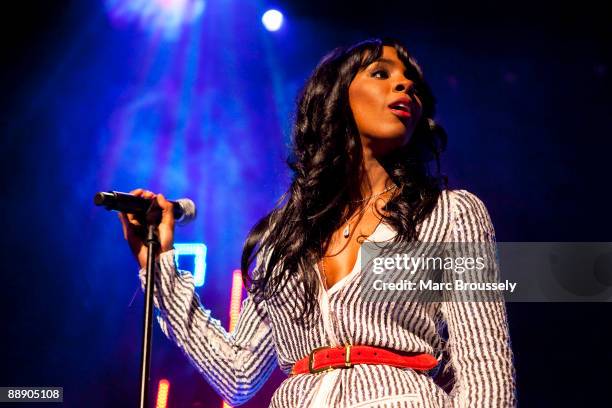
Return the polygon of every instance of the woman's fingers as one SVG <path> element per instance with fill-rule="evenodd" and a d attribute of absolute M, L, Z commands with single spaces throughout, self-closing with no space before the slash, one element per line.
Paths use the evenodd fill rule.
<path fill-rule="evenodd" d="M 156 194 L 150 191 L 140 188 L 131 191 L 128 193 L 135 196 L 140 197 L 147 199 L 151 199 L 155 198 Z M 138 217 L 133 214 L 128 213 L 126 216 L 126 221 L 133 226 L 137 228 L 141 228 L 143 224 Z"/>
<path fill-rule="evenodd" d="M 164 197 L 163 194 L 158 194 L 156 197 L 157 203 L 162 210 L 162 222 L 172 226 L 174 225 L 174 214 L 173 212 L 174 208 L 173 204 Z"/>
<path fill-rule="evenodd" d="M 142 227 L 133 223 L 128 220 L 128 214 L 123 213 L 119 213 L 119 218 L 122 225 L 123 232 L 124 238 L 131 244 L 129 245 L 134 245 L 138 246 L 142 241 L 142 232 L 141 234 Z"/>
<path fill-rule="evenodd" d="M 135 228 L 139 228 L 142 227 L 142 224 L 137 216 L 133 214 L 129 213 L 126 214 L 126 219 L 131 226 Z"/>
<path fill-rule="evenodd" d="M 122 226 L 124 237 L 128 242 L 130 247 L 140 266 L 144 268 L 146 264 L 146 248 L 144 244 L 144 239 L 146 232 L 143 227 L 145 223 L 142 215 L 137 216 L 127 213 L 120 213 L 119 216 Z M 162 221 L 158 228 L 161 252 L 172 249 L 173 245 L 173 230 L 174 226 L 173 205 L 161 195 L 157 195 L 151 191 L 140 188 L 130 191 L 131 195 L 151 200 L 155 199 L 162 210 Z"/>
<path fill-rule="evenodd" d="M 167 200 L 165 198 L 161 193 L 156 196 L 157 203 L 162 210 L 162 219 L 160 224 L 158 227 L 161 251 L 164 252 L 173 248 L 173 236 L 175 220 L 174 221 L 173 204 Z"/>
<path fill-rule="evenodd" d="M 135 189 L 129 192 L 129 194 L 138 196 L 144 192 L 145 190 L 141 188 L 137 188 L 139 189 Z"/>

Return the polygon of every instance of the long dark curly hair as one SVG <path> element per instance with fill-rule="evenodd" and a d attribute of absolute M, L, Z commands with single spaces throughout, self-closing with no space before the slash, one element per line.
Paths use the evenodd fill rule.
<path fill-rule="evenodd" d="M 394 242 L 409 242 L 417 239 L 417 227 L 432 211 L 447 180 L 440 173 L 440 155 L 446 146 L 446 132 L 434 122 L 435 100 L 418 64 L 399 41 L 391 39 L 372 39 L 347 47 L 337 48 L 324 57 L 309 78 L 298 99 L 296 116 L 293 130 L 291 152 L 287 162 L 293 174 L 291 184 L 272 211 L 261 219 L 251 230 L 244 245 L 241 262 L 242 275 L 246 287 L 257 302 L 270 299 L 282 290 L 291 277 L 297 277 L 304 294 L 301 311 L 296 311 L 296 321 L 305 322 L 316 306 L 319 282 L 314 266 L 325 252 L 330 238 L 341 226 L 346 216 L 357 210 L 356 202 L 361 198 L 361 182 L 363 174 L 362 144 L 349 104 L 349 86 L 357 73 L 381 57 L 385 46 L 392 46 L 407 69 L 407 75 L 415 84 L 416 92 L 423 105 L 422 115 L 409 142 L 386 156 L 378 159 L 397 188 L 393 198 L 386 203 L 384 221 L 397 232 Z M 249 273 L 252 264 L 257 258 L 257 267 Z M 435 161 L 434 171 L 428 165 Z"/>

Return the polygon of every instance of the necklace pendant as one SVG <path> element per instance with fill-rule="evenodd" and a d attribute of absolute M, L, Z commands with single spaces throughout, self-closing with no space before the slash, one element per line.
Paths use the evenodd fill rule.
<path fill-rule="evenodd" d="M 348 224 L 343 231 L 343 234 L 344 238 L 348 238 L 350 234 L 350 224 Z"/>

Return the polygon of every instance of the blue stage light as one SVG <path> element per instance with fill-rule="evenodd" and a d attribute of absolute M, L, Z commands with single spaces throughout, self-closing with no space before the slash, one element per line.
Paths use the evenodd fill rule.
<path fill-rule="evenodd" d="M 262 17 L 262 22 L 268 31 L 276 31 L 280 29 L 282 25 L 283 21 L 283 15 L 279 10 L 272 9 L 265 12 Z"/>
<path fill-rule="evenodd" d="M 204 244 L 192 243 L 174 243 L 175 253 L 175 259 L 178 269 L 188 269 L 186 268 L 181 268 L 179 261 L 180 257 L 187 256 L 193 256 L 194 260 L 194 268 L 192 272 L 194 279 L 194 283 L 196 287 L 204 286 L 206 270 L 206 259 L 207 249 Z"/>
<path fill-rule="evenodd" d="M 205 6 L 205 0 L 106 0 L 106 5 L 112 21 L 119 23 L 135 23 L 145 30 L 154 33 L 159 33 L 169 39 L 177 38 L 183 27 L 195 22 L 203 13 Z"/>

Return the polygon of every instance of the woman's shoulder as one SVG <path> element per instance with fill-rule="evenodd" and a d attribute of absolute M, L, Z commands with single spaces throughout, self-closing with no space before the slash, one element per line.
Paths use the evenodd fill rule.
<path fill-rule="evenodd" d="M 445 195 L 451 199 L 461 199 L 474 200 L 481 201 L 479 197 L 474 193 L 468 190 L 464 189 L 442 189 L 442 195 Z"/>
<path fill-rule="evenodd" d="M 465 189 L 444 189 L 441 193 L 441 200 L 447 203 L 447 208 L 449 208 L 451 212 L 457 212 L 461 213 L 470 212 L 488 212 L 485 204 L 482 199 L 475 194 Z"/>
<path fill-rule="evenodd" d="M 454 229 L 460 234 L 465 234 L 470 235 L 463 238 L 468 241 L 473 240 L 478 241 L 482 240 L 489 241 L 495 239 L 495 233 L 490 214 L 483 200 L 473 193 L 464 189 L 457 189 L 453 190 L 445 190 L 444 194 L 447 198 L 451 212 L 451 221 Z"/>

